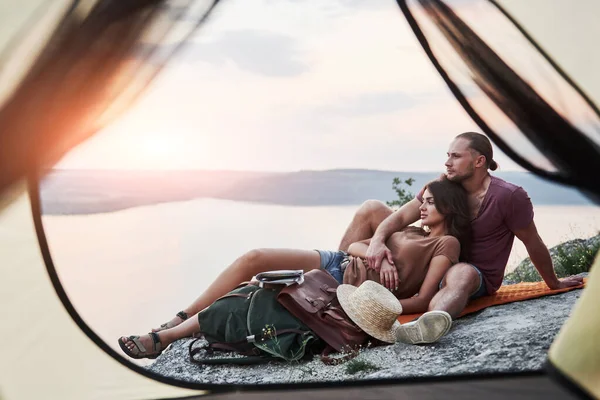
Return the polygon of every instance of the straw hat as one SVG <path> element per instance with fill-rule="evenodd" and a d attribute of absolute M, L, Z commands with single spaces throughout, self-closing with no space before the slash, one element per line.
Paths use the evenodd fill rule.
<path fill-rule="evenodd" d="M 396 342 L 395 335 L 396 330 L 401 326 L 397 319 L 398 315 L 402 314 L 402 307 L 398 299 L 389 291 L 383 286 L 373 281 L 367 280 L 358 287 L 346 284 L 339 285 L 337 289 L 337 296 L 340 304 L 348 316 L 362 329 L 371 336 L 385 342 L 392 343 Z"/>

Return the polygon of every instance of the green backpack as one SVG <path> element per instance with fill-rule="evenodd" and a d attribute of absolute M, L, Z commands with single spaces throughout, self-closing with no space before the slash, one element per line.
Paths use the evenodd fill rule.
<path fill-rule="evenodd" d="M 189 346 L 190 360 L 199 364 L 223 364 L 227 363 L 248 364 L 277 360 L 293 361 L 301 359 L 311 352 L 309 350 L 320 346 L 320 340 L 311 330 L 276 301 L 280 289 L 263 288 L 250 284 L 237 288 L 217 300 L 198 315 L 201 332 L 209 345 L 194 348 L 195 340 Z M 214 351 L 236 352 L 238 357 L 214 357 Z M 207 354 L 203 357 L 197 357 L 203 352 Z"/>

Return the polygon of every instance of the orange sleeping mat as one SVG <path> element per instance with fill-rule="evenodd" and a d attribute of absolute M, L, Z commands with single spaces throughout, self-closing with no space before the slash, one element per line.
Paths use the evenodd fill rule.
<path fill-rule="evenodd" d="M 494 295 L 482 297 L 469 302 L 467 306 L 459 316 L 460 317 L 476 312 L 488 307 L 513 302 L 527 300 L 561 293 L 576 289 L 583 288 L 588 279 L 584 277 L 584 284 L 568 288 L 553 290 L 549 289 L 544 282 L 523 282 L 511 285 L 503 285 Z M 419 317 L 422 313 L 412 314 L 400 315 L 397 320 L 402 323 L 409 322 Z"/>

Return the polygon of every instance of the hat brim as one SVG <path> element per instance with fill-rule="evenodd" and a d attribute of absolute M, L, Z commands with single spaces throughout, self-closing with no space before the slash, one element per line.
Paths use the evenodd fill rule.
<path fill-rule="evenodd" d="M 401 324 L 396 320 L 390 329 L 386 330 L 375 327 L 372 326 L 364 317 L 363 311 L 358 309 L 354 303 L 350 299 L 352 295 L 358 288 L 352 285 L 342 284 L 337 287 L 337 297 L 342 308 L 353 322 L 369 335 L 384 342 L 391 343 L 395 343 L 396 341 L 395 331 L 400 328 Z"/>

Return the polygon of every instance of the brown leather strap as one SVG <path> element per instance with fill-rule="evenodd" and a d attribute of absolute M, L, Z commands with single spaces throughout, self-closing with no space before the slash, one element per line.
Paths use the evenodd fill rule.
<path fill-rule="evenodd" d="M 311 306 L 315 307 L 315 311 L 317 311 L 326 307 L 328 303 L 327 303 L 325 299 L 319 297 L 317 298 L 311 298 L 305 297 L 305 299 Z"/>
<path fill-rule="evenodd" d="M 322 284 L 324 285 L 321 285 L 320 289 L 327 294 L 336 293 L 336 291 L 337 289 L 326 284 Z"/>

